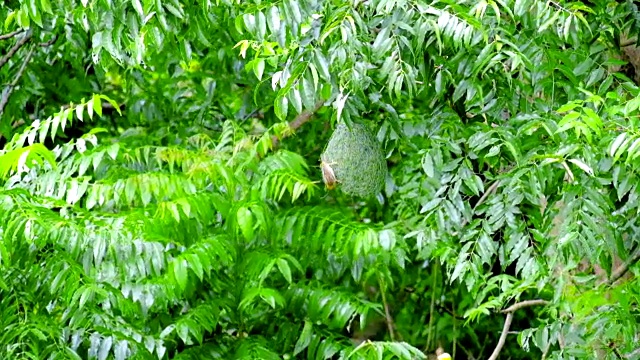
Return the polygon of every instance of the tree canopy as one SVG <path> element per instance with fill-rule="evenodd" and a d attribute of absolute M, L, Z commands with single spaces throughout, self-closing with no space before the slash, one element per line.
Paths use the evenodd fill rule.
<path fill-rule="evenodd" d="M 640 359 L 640 241 L 636 232 L 640 224 L 640 111 L 640 13 L 636 2 L 507 0 L 456 1 L 366 0 L 255 0 L 10 0 L 0 3 L 0 281 L 0 359 L 423 359 L 501 359 Z"/>

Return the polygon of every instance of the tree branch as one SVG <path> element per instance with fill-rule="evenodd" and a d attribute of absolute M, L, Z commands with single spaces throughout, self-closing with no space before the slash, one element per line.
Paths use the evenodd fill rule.
<path fill-rule="evenodd" d="M 528 300 L 520 302 L 517 303 L 501 311 L 503 313 L 512 313 L 520 309 L 527 307 L 535 306 L 540 305 L 545 305 L 549 303 L 548 301 L 540 299 L 536 299 L 534 300 Z"/>
<path fill-rule="evenodd" d="M 490 357 L 489 360 L 495 360 L 497 359 L 500 352 L 506 341 L 506 339 L 513 317 L 513 312 L 509 312 L 506 317 L 501 336 L 500 337 L 497 345 Z"/>
<path fill-rule="evenodd" d="M 4 57 L 0 58 L 0 68 L 2 68 L 17 51 L 30 39 L 32 35 L 32 31 L 28 30 L 26 34 L 19 40 L 14 44 L 14 45 Z"/>
<path fill-rule="evenodd" d="M 608 285 L 612 285 L 626 274 L 631 266 L 640 260 L 640 246 L 632 253 L 629 259 L 612 272 L 610 279 L 606 282 Z"/>
<path fill-rule="evenodd" d="M 548 304 L 548 301 L 540 299 L 534 300 L 528 300 L 517 303 L 500 312 L 507 314 L 501 335 L 497 344 L 494 350 L 488 360 L 496 360 L 498 357 L 500 352 L 506 341 L 507 336 L 513 319 L 514 312 L 520 309 L 527 307 L 539 305 L 544 305 Z"/>
<path fill-rule="evenodd" d="M 4 40 L 9 39 L 16 36 L 17 35 L 25 31 L 22 29 L 21 29 L 9 33 L 0 35 L 0 40 Z"/>
<path fill-rule="evenodd" d="M 391 341 L 397 341 L 395 340 L 394 329 L 394 324 L 393 319 L 390 313 L 389 307 L 387 302 L 385 294 L 386 288 L 383 284 L 382 280 L 378 278 L 378 281 L 382 298 L 385 314 L 385 318 L 389 333 L 389 334 Z"/>
<path fill-rule="evenodd" d="M 36 48 L 31 48 L 24 59 L 13 80 L 4 90 L 0 99 L 0 118 L 3 114 L 5 108 L 14 89 L 17 85 L 33 55 Z M 25 35 L 19 40 L 18 40 L 5 56 L 0 59 L 0 68 L 2 68 L 16 52 L 28 42 L 32 36 L 32 32 L 30 28 Z M 58 40 L 58 36 L 54 34 L 54 37 L 49 41 L 38 44 L 41 47 L 46 47 L 50 46 Z M 6 35 L 1 35 L 5 38 L 0 37 L 2 39 L 11 37 L 23 32 L 21 29 L 20 31 L 16 31 Z"/>
<path fill-rule="evenodd" d="M 2 116 L 5 108 L 14 89 L 31 59 L 34 52 L 34 48 L 31 48 L 17 72 L 12 82 L 7 86 L 3 92 L 2 97 L 0 100 L 0 119 Z"/>
<path fill-rule="evenodd" d="M 501 182 L 500 180 L 496 180 L 489 186 L 483 194 L 475 205 L 474 204 L 473 211 L 474 211 L 487 200 L 489 196 L 493 194 L 497 189 Z M 461 224 L 461 228 L 467 225 L 468 221 L 464 219 Z"/>
<path fill-rule="evenodd" d="M 293 120 L 289 123 L 289 127 L 294 131 L 309 121 L 314 114 L 321 108 L 324 103 L 324 99 L 316 103 L 315 107 L 312 111 L 306 110 L 301 113 Z M 272 138 L 272 145 L 275 149 L 281 139 L 274 135 Z"/>
<path fill-rule="evenodd" d="M 41 47 L 47 47 L 52 45 L 57 41 L 58 37 L 57 33 L 56 35 L 54 35 L 52 39 L 48 41 L 37 44 Z"/>
<path fill-rule="evenodd" d="M 436 291 L 437 285 L 437 279 L 439 267 L 439 263 L 434 261 L 434 264 L 431 275 L 432 277 L 431 298 L 429 314 L 428 333 L 426 346 L 425 351 L 429 349 L 431 345 L 435 331 L 434 332 L 435 310 Z"/>

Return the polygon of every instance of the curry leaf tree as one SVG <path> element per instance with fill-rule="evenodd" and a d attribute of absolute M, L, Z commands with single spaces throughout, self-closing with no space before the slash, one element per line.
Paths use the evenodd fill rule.
<path fill-rule="evenodd" d="M 496 1 L 283 1 L 12 0 L 0 4 L 0 76 L 3 88 L 0 99 L 0 183 L 0 289 L 2 358 L 146 359 L 425 358 L 448 353 L 454 358 L 638 358 L 638 325 L 638 201 L 637 162 L 640 154 L 638 60 L 629 57 L 638 40 L 640 15 L 634 2 L 506 0 Z M 373 128 L 386 157 L 383 190 L 365 198 L 349 195 L 356 183 L 324 187 L 320 160 L 334 128 Z M 367 181 L 367 176 L 355 173 L 348 181 Z"/>

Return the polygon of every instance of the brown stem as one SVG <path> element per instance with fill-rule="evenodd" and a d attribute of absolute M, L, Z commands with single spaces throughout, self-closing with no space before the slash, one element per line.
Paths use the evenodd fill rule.
<path fill-rule="evenodd" d="M 568 13 L 569 11 L 562 6 L 558 3 L 554 1 L 550 1 L 548 2 L 557 8 L 564 11 Z"/>
<path fill-rule="evenodd" d="M 395 337 L 393 328 L 394 324 L 385 295 L 386 289 L 385 285 L 383 287 L 383 282 L 380 278 L 379 281 L 380 291 L 382 298 L 385 313 L 385 317 L 391 341 L 395 341 Z"/>
<path fill-rule="evenodd" d="M 517 303 L 500 312 L 507 314 L 501 335 L 495 349 L 494 350 L 488 360 L 496 360 L 498 357 L 500 352 L 506 341 L 507 336 L 513 319 L 513 313 L 518 310 L 527 307 L 539 305 L 544 305 L 548 304 L 548 301 L 539 299 L 534 300 L 528 300 Z"/>
<path fill-rule="evenodd" d="M 615 343 L 611 342 L 608 345 L 608 346 L 614 354 L 615 355 L 617 359 L 621 360 L 625 359 L 624 358 L 617 348 L 616 349 Z"/>
<path fill-rule="evenodd" d="M 289 127 L 294 131 L 309 121 L 314 114 L 321 108 L 325 101 L 322 100 L 317 102 L 313 110 L 306 110 L 302 112 L 293 120 L 289 123 Z M 280 140 L 275 134 L 272 138 L 272 146 L 275 148 L 278 144 Z"/>
<path fill-rule="evenodd" d="M 494 193 L 500 184 L 500 180 L 496 180 L 489 186 L 480 198 L 478 202 L 475 204 L 473 209 L 474 211 L 487 200 L 490 195 Z M 465 218 L 462 222 L 461 227 L 463 227 L 467 225 L 467 221 Z"/>
<path fill-rule="evenodd" d="M 474 209 L 475 209 L 485 202 L 489 195 L 490 195 L 495 192 L 495 191 L 500 184 L 500 180 L 496 180 L 484 193 L 476 204 L 475 203 Z"/>
<path fill-rule="evenodd" d="M 626 261 L 616 269 L 613 272 L 610 278 L 607 282 L 608 285 L 612 285 L 626 274 L 631 266 L 640 260 L 640 248 L 637 248 L 632 254 L 628 260 Z"/>
<path fill-rule="evenodd" d="M 528 307 L 540 305 L 545 305 L 549 303 L 548 301 L 540 299 L 537 299 L 533 300 L 528 300 L 520 302 L 517 303 L 501 311 L 503 313 L 511 313 L 523 308 Z"/>
<path fill-rule="evenodd" d="M 51 40 L 37 44 L 41 47 L 47 47 L 52 45 L 57 41 L 58 37 L 58 35 L 54 35 L 54 36 Z"/>
<path fill-rule="evenodd" d="M 636 38 L 630 38 L 632 39 L 628 39 L 620 40 L 619 47 L 624 47 L 631 46 L 636 44 Z"/>
<path fill-rule="evenodd" d="M 30 61 L 32 57 L 34 52 L 34 48 L 31 48 L 28 53 L 17 72 L 12 82 L 7 86 L 1 99 L 0 100 L 0 118 L 1 118 L 5 108 L 14 89 L 22 75 L 27 65 Z"/>
<path fill-rule="evenodd" d="M 548 343 L 544 350 L 542 354 L 541 360 L 543 360 L 547 359 L 548 353 L 550 351 L 551 345 L 549 344 Z"/>
<path fill-rule="evenodd" d="M 502 333 L 500 337 L 497 345 L 493 352 L 489 358 L 489 360 L 496 360 L 498 357 L 500 352 L 506 341 L 507 336 L 513 317 L 513 313 L 511 312 L 507 314 L 503 328 Z"/>
<path fill-rule="evenodd" d="M 9 39 L 16 36 L 17 35 L 25 31 L 21 29 L 9 33 L 0 35 L 0 40 L 4 40 Z"/>
<path fill-rule="evenodd" d="M 0 58 L 0 68 L 2 68 L 17 51 L 30 39 L 32 35 L 32 31 L 30 29 L 21 39 L 17 41 L 14 45 L 4 57 Z"/>
<path fill-rule="evenodd" d="M 434 267 L 432 271 L 432 279 L 431 298 L 430 309 L 429 313 L 428 334 L 427 339 L 426 350 L 430 349 L 431 344 L 433 340 L 434 329 L 435 313 L 435 304 L 436 294 L 437 278 L 439 266 L 439 262 L 434 262 Z"/>

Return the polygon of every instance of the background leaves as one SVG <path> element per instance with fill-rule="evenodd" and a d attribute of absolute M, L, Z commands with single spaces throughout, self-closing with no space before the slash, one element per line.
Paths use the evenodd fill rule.
<path fill-rule="evenodd" d="M 0 157 L 0 297 L 3 311 L 0 353 L 3 358 L 224 358 L 424 358 L 445 350 L 455 358 L 490 358 L 504 323 L 502 310 L 513 316 L 510 339 L 499 355 L 516 358 L 632 358 L 638 354 L 637 204 L 638 106 L 637 7 L 630 2 L 548 2 L 532 0 L 422 3 L 401 0 L 240 2 L 17 0 L 0 3 L 1 32 Z M 322 188 L 319 158 L 334 127 L 337 122 L 370 124 L 383 146 L 389 171 L 383 191 L 367 201 Z M 536 306 L 506 312 L 510 305 L 528 300 L 546 300 Z"/>

